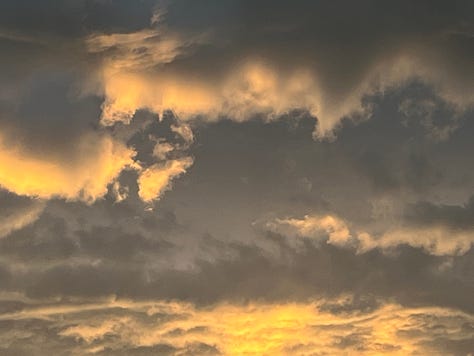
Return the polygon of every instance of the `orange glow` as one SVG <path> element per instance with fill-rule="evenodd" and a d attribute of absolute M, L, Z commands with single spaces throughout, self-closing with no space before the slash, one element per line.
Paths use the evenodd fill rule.
<path fill-rule="evenodd" d="M 186 303 L 154 302 L 145 303 L 122 302 L 113 302 L 101 308 L 118 308 L 146 313 L 150 320 L 134 317 L 137 313 L 124 316 L 84 321 L 61 331 L 62 337 L 72 337 L 83 340 L 91 346 L 90 353 L 99 351 L 106 347 L 114 347 L 107 343 L 105 336 L 113 336 L 115 347 L 126 345 L 135 347 L 167 344 L 179 349 L 184 349 L 190 345 L 203 343 L 216 348 L 224 355 L 310 355 L 318 354 L 337 355 L 343 354 L 358 355 L 388 355 L 429 354 L 432 350 L 422 343 L 434 337 L 432 326 L 442 327 L 458 339 L 468 339 L 474 335 L 461 331 L 461 323 L 473 323 L 472 316 L 457 311 L 444 308 L 406 308 L 393 304 L 387 304 L 379 309 L 369 313 L 352 312 L 330 313 L 321 308 L 324 303 L 317 301 L 305 303 L 263 304 L 237 305 L 224 304 L 202 309 Z M 173 316 L 163 321 L 155 320 L 155 315 L 168 315 Z M 50 310 L 44 317 L 50 317 L 54 310 Z M 344 298 L 335 303 L 344 303 Z M 101 309 L 100 305 L 93 308 Z M 78 311 L 85 306 L 80 306 Z"/>
<path fill-rule="evenodd" d="M 100 137 L 99 136 L 84 137 L 77 150 L 77 155 L 71 160 L 67 162 L 54 157 L 37 157 L 27 153 L 19 146 L 7 146 L 0 137 L 0 186 L 16 194 L 43 198 L 60 197 L 72 200 L 81 200 L 89 202 L 101 197 L 106 193 L 108 184 L 112 182 L 125 167 L 133 165 L 133 150 L 107 136 Z"/>
<path fill-rule="evenodd" d="M 268 64 L 252 61 L 248 61 L 237 68 L 220 80 L 208 81 L 201 79 L 192 79 L 179 74 L 169 75 L 158 73 L 153 74 L 138 72 L 120 71 L 112 64 L 105 68 L 103 74 L 104 88 L 106 99 L 103 105 L 102 123 L 106 125 L 112 125 L 115 121 L 129 123 L 137 109 L 144 108 L 159 113 L 165 110 L 171 109 L 185 121 L 200 115 L 205 115 L 205 120 L 213 121 L 222 116 L 226 116 L 238 121 L 244 121 L 250 119 L 253 115 L 264 114 L 270 119 L 294 109 L 305 109 L 315 114 L 321 104 L 319 95 L 319 91 L 311 73 L 305 71 L 297 70 L 289 74 L 279 73 Z"/>

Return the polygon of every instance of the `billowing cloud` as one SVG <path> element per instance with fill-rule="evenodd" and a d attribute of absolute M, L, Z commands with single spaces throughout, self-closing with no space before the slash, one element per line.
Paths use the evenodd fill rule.
<path fill-rule="evenodd" d="M 115 122 L 129 122 L 138 109 L 146 109 L 159 113 L 170 109 L 184 120 L 199 119 L 214 121 L 222 118 L 243 121 L 258 117 L 268 120 L 274 119 L 296 110 L 303 110 L 318 118 L 318 126 L 315 135 L 321 137 L 328 136 L 344 117 L 355 115 L 370 117 L 370 108 L 364 106 L 362 101 L 364 97 L 405 85 L 419 76 L 429 84 L 442 81 L 436 77 L 437 69 L 428 70 L 422 66 L 423 61 L 402 55 L 398 58 L 378 64 L 358 85 L 351 93 L 344 96 L 333 94 L 318 81 L 318 74 L 313 69 L 305 67 L 297 67 L 287 71 L 275 70 L 271 60 L 249 59 L 239 63 L 220 78 L 209 80 L 190 77 L 180 73 L 138 73 L 105 68 L 103 83 L 106 97 L 103 107 L 102 122 L 109 125 Z M 450 88 L 444 88 L 449 84 L 441 82 L 439 94 L 446 100 L 462 108 L 472 105 L 472 98 L 465 98 L 464 93 L 452 94 Z"/>
<path fill-rule="evenodd" d="M 317 96 L 319 91 L 311 77 L 303 70 L 280 77 L 268 64 L 248 62 L 243 64 L 218 83 L 213 84 L 200 80 L 195 80 L 179 74 L 171 75 L 165 73 L 161 75 L 138 74 L 131 74 L 124 72 L 109 74 L 109 69 L 105 68 L 104 81 L 106 99 L 103 106 L 102 123 L 111 124 L 115 122 L 129 122 L 137 110 L 142 108 L 161 113 L 166 110 L 171 110 L 184 120 L 188 120 L 198 117 L 212 121 L 225 117 L 241 121 L 247 120 L 257 115 L 263 115 L 267 119 L 271 119 L 295 109 L 307 109 L 315 114 L 318 107 L 318 101 Z"/>
<path fill-rule="evenodd" d="M 372 109 L 363 102 L 366 97 L 405 86 L 414 81 L 419 80 L 432 87 L 441 98 L 461 111 L 473 106 L 474 98 L 470 92 L 465 90 L 471 80 L 455 75 L 456 68 L 446 67 L 446 56 L 440 49 L 446 46 L 446 37 L 468 35 L 461 31 L 455 31 L 457 24 L 440 26 L 425 36 L 430 37 L 426 43 L 416 43 L 401 33 L 399 38 L 390 40 L 386 49 L 374 48 L 370 54 L 372 43 L 365 43 L 355 36 L 360 45 L 358 56 L 367 56 L 365 64 L 357 66 L 334 56 L 334 47 L 320 34 L 310 41 L 315 50 L 302 54 L 297 47 L 292 58 L 272 40 L 268 44 L 268 51 L 257 49 L 252 42 L 241 38 L 236 46 L 241 51 L 235 55 L 233 48 L 227 56 L 206 58 L 217 69 L 214 74 L 206 68 L 202 68 L 200 55 L 212 43 L 225 48 L 226 39 L 209 24 L 209 28 L 181 30 L 173 26 L 173 5 L 169 5 L 170 14 L 164 13 L 150 28 L 133 33 L 94 35 L 87 40 L 89 51 L 103 56 L 101 80 L 105 96 L 103 107 L 102 122 L 108 125 L 118 122 L 129 122 L 138 109 L 146 109 L 159 113 L 171 109 L 185 120 L 198 118 L 207 121 L 214 121 L 221 118 L 242 121 L 257 117 L 269 120 L 297 110 L 304 110 L 318 119 L 315 137 L 328 137 L 343 118 L 353 116 L 369 118 Z M 287 33 L 276 28 L 267 32 L 283 36 Z M 315 31 L 309 24 L 304 24 L 309 32 Z M 348 48 L 348 56 L 354 54 L 354 49 Z M 253 35 L 259 37 L 264 35 L 258 31 Z M 297 43 L 305 46 L 304 38 Z M 296 12 L 301 11 L 300 7 L 296 6 Z M 295 32 L 304 30 L 296 27 Z M 230 27 L 230 33 L 236 30 Z"/>

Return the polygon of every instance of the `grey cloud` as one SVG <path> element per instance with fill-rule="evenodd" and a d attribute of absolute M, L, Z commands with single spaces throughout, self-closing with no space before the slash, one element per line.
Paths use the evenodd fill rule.
<path fill-rule="evenodd" d="M 155 345 L 150 347 L 146 346 L 137 347 L 133 348 L 111 349 L 106 349 L 98 353 L 98 355 L 146 355 L 153 356 L 151 355 L 164 356 L 170 356 L 176 354 L 178 350 L 170 345 L 165 344 L 161 345 Z"/>
<path fill-rule="evenodd" d="M 139 259 L 144 258 L 139 254 L 148 253 L 152 253 L 156 256 L 165 253 L 166 249 L 172 245 L 166 242 L 149 240 L 137 234 L 133 235 L 124 233 L 118 229 L 102 228 L 94 228 L 90 231 L 86 232 L 79 232 L 81 249 L 85 255 L 92 258 L 97 257 L 117 259 L 122 262 L 132 259 Z"/>
<path fill-rule="evenodd" d="M 143 272 L 126 266 L 121 267 L 117 264 L 107 264 L 95 266 L 88 265 L 70 266 L 59 266 L 50 268 L 41 273 L 33 273 L 30 284 L 26 290 L 26 295 L 33 298 L 41 298 L 58 296 L 85 297 L 95 297 L 111 295 L 119 295 L 128 294 L 143 285 L 145 276 Z"/>
<path fill-rule="evenodd" d="M 153 14 L 156 2 L 147 0 L 134 3 L 124 0 L 103 1 L 99 0 L 60 1 L 54 0 L 48 0 L 40 3 L 30 0 L 22 0 L 18 1 L 8 1 L 2 2 L 0 9 L 1 16 L 0 21 L 2 29 L 33 35 L 45 35 L 70 38 L 78 37 L 92 31 L 132 31 L 147 25 Z"/>
<path fill-rule="evenodd" d="M 434 204 L 429 202 L 420 202 L 409 206 L 405 214 L 408 221 L 416 225 L 444 225 L 456 229 L 474 229 L 474 197 L 471 196 L 467 202 L 463 205 Z"/>
<path fill-rule="evenodd" d="M 69 230 L 75 223 L 45 215 L 29 228 L 19 231 L 2 241 L 2 261 L 14 261 L 12 267 L 20 265 L 21 269 L 5 268 L 2 277 L 4 286 L 34 298 L 86 298 L 116 295 L 127 298 L 150 299 L 180 299 L 202 304 L 210 304 L 222 301 L 235 301 L 259 299 L 271 301 L 302 300 L 316 296 L 333 296 L 351 292 L 358 296 L 352 305 L 327 306 L 328 310 L 369 310 L 378 305 L 377 298 L 392 298 L 406 305 L 422 303 L 453 307 L 472 311 L 469 295 L 473 292 L 469 265 L 472 265 L 472 251 L 463 256 L 449 258 L 432 256 L 414 248 L 402 245 L 394 255 L 387 255 L 379 251 L 356 255 L 351 251 L 324 244 L 317 246 L 307 240 L 302 250 L 295 250 L 284 237 L 276 235 L 259 236 L 253 235 L 254 242 L 242 244 L 225 241 L 224 237 L 197 236 L 178 227 L 173 230 L 166 228 L 160 232 L 160 224 L 148 225 L 141 219 L 146 228 L 140 231 L 140 223 L 134 227 L 136 233 L 128 232 L 122 227 L 89 226 L 83 223 L 84 229 L 80 231 Z M 172 215 L 164 214 L 164 225 L 169 224 L 166 219 L 175 219 Z M 80 221 L 86 217 L 76 211 Z"/>
<path fill-rule="evenodd" d="M 369 1 L 355 3 L 341 2 L 315 2 L 297 1 L 290 8 L 283 2 L 263 2 L 256 6 L 250 2 L 227 1 L 212 5 L 212 15 L 206 6 L 193 4 L 188 1 L 178 1 L 168 4 L 165 23 L 173 29 L 196 32 L 213 28 L 222 42 L 221 47 L 228 49 L 224 55 L 221 50 L 205 47 L 192 56 L 191 60 L 184 59 L 170 65 L 178 67 L 191 68 L 191 72 L 203 72 L 210 76 L 221 75 L 226 65 L 234 65 L 236 58 L 254 55 L 278 61 L 279 70 L 295 64 L 309 64 L 317 69 L 326 99 L 338 101 L 342 105 L 349 92 L 359 90 L 359 86 L 370 71 L 381 60 L 397 56 L 397 52 L 421 52 L 422 62 L 425 69 L 434 63 L 456 80 L 454 86 L 459 86 L 459 93 L 473 86 L 469 79 L 464 78 L 463 69 L 470 65 L 464 61 L 473 53 L 469 25 L 472 21 L 472 4 L 466 1 L 459 1 L 452 7 L 442 2 L 418 3 L 404 2 L 394 5 L 376 3 Z M 209 60 L 214 63 L 210 73 Z M 413 73 L 414 77 L 424 76 L 420 73 Z"/>
<path fill-rule="evenodd" d="M 145 212 L 131 189 L 131 198 L 116 204 L 108 198 L 87 206 L 80 203 L 50 202 L 41 219 L 31 226 L 15 233 L 2 241 L 2 259 L 26 266 L 27 261 L 32 265 L 22 274 L 16 274 L 16 287 L 32 296 L 101 296 L 116 294 L 137 298 L 177 298 L 207 304 L 221 300 L 262 298 L 271 300 L 302 299 L 322 293 L 332 295 L 349 292 L 394 298 L 406 304 L 420 302 L 454 306 L 467 310 L 471 308 L 468 298 L 472 288 L 468 271 L 472 260 L 472 251 L 463 256 L 449 258 L 430 256 L 416 248 L 403 246 L 393 255 L 385 255 L 379 251 L 359 255 L 334 247 L 305 244 L 306 251 L 296 251 L 277 235 L 269 239 L 259 237 L 251 226 L 252 222 L 269 212 L 279 216 L 287 214 L 302 215 L 310 210 L 322 212 L 336 212 L 360 225 L 372 223 L 372 211 L 367 199 L 375 199 L 382 193 L 395 199 L 390 190 L 373 189 L 365 178 L 358 178 L 352 165 L 340 166 L 341 162 L 351 162 L 356 150 L 373 149 L 382 141 L 372 132 L 390 131 L 395 123 L 382 116 L 354 127 L 342 127 L 340 139 L 333 143 L 315 143 L 306 129 L 311 126 L 311 118 L 304 118 L 296 123 L 277 122 L 264 124 L 254 121 L 243 124 L 224 122 L 196 129 L 197 146 L 191 150 L 196 157 L 196 167 L 163 198 L 155 212 Z M 462 209 L 429 203 L 427 208 L 415 202 L 412 214 L 413 224 L 430 223 L 446 210 L 446 216 L 463 217 Z M 385 144 L 383 152 L 397 153 L 395 146 L 415 136 L 398 122 L 401 131 Z M 402 182 L 398 189 L 414 192 L 421 197 L 438 190 L 438 186 L 418 190 Z M 442 155 L 450 155 L 454 147 L 427 141 L 428 147 L 437 148 Z M 302 176 L 312 183 L 311 189 L 302 196 L 298 183 Z M 137 145 L 150 133 L 146 130 L 134 138 Z M 457 185 L 463 193 L 469 192 L 469 187 Z M 449 188 L 449 181 L 441 180 L 440 185 Z M 436 163 L 445 172 L 442 159 Z M 248 177 L 247 184 L 241 180 L 242 176 Z M 457 152 L 463 153 L 463 145 Z"/>
<path fill-rule="evenodd" d="M 19 144 L 32 155 L 63 157 L 64 168 L 84 155 L 76 149 L 83 135 L 108 136 L 136 151 L 135 161 L 145 168 L 183 157 L 194 157 L 194 164 L 159 200 L 146 205 L 139 197 L 138 170 L 122 170 L 99 198 L 87 204 L 48 196 L 48 202 L 0 192 L 0 231 L 6 231 L 0 242 L 0 354 L 30 355 L 39 347 L 46 354 L 84 354 L 85 348 L 102 347 L 97 354 L 210 354 L 222 351 L 211 343 L 131 345 L 112 331 L 89 343 L 77 336 L 59 336 L 62 331 L 85 325 L 100 326 L 103 320 L 121 318 L 152 328 L 181 315 L 153 314 L 117 307 L 105 312 L 83 310 L 86 304 L 116 298 L 136 303 L 163 300 L 186 301 L 209 310 L 221 304 L 287 303 L 326 298 L 320 309 L 336 317 L 373 314 L 392 301 L 406 308 L 450 308 L 473 315 L 474 248 L 447 256 L 432 255 L 415 232 L 395 247 L 359 252 L 302 237 L 296 249 L 289 236 L 259 230 L 258 222 L 310 214 L 331 214 L 345 220 L 351 229 L 367 231 L 377 237 L 388 228 L 409 227 L 414 231 L 439 227 L 445 231 L 474 232 L 473 172 L 474 130 L 472 95 L 473 19 L 474 9 L 470 1 L 404 1 L 395 3 L 335 1 L 203 1 L 178 0 L 169 2 L 141 1 L 1 1 L 0 5 L 0 131 L 6 144 Z M 129 49 L 140 58 L 155 58 L 149 53 L 169 34 L 180 40 L 169 49 L 169 62 L 149 63 L 139 70 L 141 79 L 154 83 L 137 97 L 152 95 L 164 82 L 157 79 L 180 77 L 188 88 L 192 79 L 214 87 L 245 59 L 267 61 L 271 70 L 285 78 L 297 67 L 310 68 L 321 86 L 322 101 L 335 108 L 359 108 L 358 115 L 343 109 L 334 127 L 337 138 L 333 142 L 313 140 L 315 116 L 322 125 L 324 118 L 297 107 L 269 120 L 255 111 L 241 123 L 229 111 L 214 121 L 205 115 L 189 122 L 177 112 L 165 111 L 159 115 L 147 106 L 135 112 L 130 123 L 101 127 L 100 119 L 106 100 L 101 74 L 105 62 L 125 55 Z M 422 327 L 400 330 L 400 337 L 416 341 L 423 350 L 463 355 L 472 350 L 472 320 L 440 318 L 433 310 L 410 318 Z M 328 342 L 334 349 L 387 352 L 398 346 L 388 343 L 372 346 L 367 329 L 342 330 L 336 325 L 325 326 L 338 334 Z M 124 48 L 111 47 L 97 53 L 89 53 L 88 41 L 101 35 L 138 34 L 148 30 L 155 35 Z M 21 318 L 34 308 L 52 307 L 77 302 L 81 312 L 61 312 L 47 320 L 44 315 Z M 396 71 L 401 53 L 417 59 L 406 75 Z M 12 216 L 23 216 L 38 204 L 41 208 L 26 222 L 4 227 Z M 289 352 L 305 352 L 308 344 L 292 345 Z M 449 243 L 453 237 L 446 233 L 437 242 Z M 134 86 L 128 80 L 118 93 Z M 162 22 L 150 24 L 158 12 Z M 188 328 L 172 329 L 187 336 Z M 350 295 L 350 301 L 331 300 Z M 97 147 L 92 139 L 86 147 Z"/>

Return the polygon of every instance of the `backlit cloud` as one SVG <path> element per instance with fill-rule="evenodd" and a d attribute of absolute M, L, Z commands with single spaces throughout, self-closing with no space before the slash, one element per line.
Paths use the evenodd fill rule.
<path fill-rule="evenodd" d="M 61 157 L 45 157 L 26 151 L 19 145 L 12 145 L 0 140 L 0 186 L 16 194 L 47 199 L 55 197 L 91 202 L 106 195 L 108 185 L 116 178 L 123 169 L 134 166 L 133 158 L 136 152 L 108 136 L 101 136 L 92 135 L 84 137 L 79 143 L 75 155 L 68 161 Z"/>
<path fill-rule="evenodd" d="M 474 245 L 474 115 L 474 2 L 470 0 L 327 1 L 239 0 L 106 0 L 0 0 L 0 347 L 0 355 L 170 355 L 471 355 L 474 349 L 474 285 L 473 281 Z"/>
<path fill-rule="evenodd" d="M 434 89 L 439 96 L 462 112 L 473 105 L 474 97 L 465 89 L 470 79 L 451 76 L 442 70 L 445 66 L 444 54 L 440 53 L 435 43 L 443 44 L 449 32 L 434 33 L 428 44 L 406 42 L 390 46 L 386 53 L 376 51 L 362 69 L 350 68 L 350 63 L 335 61 L 330 64 L 332 54 L 326 53 L 323 44 L 320 52 L 305 54 L 311 57 L 303 60 L 295 53 L 296 58 L 290 59 L 286 53 L 277 52 L 272 56 L 263 56 L 254 50 L 243 48 L 244 57 L 223 59 L 213 58 L 209 61 L 218 63 L 219 74 L 195 70 L 194 65 L 182 66 L 183 59 L 192 63 L 200 49 L 208 45 L 211 40 L 220 43 L 219 35 L 210 31 L 183 33 L 167 26 L 166 13 L 151 28 L 134 33 L 120 34 L 94 35 L 87 40 L 89 51 L 100 54 L 103 58 L 101 80 L 105 96 L 101 122 L 109 126 L 115 122 L 129 122 L 138 109 L 146 109 L 159 113 L 173 109 L 183 120 L 196 119 L 214 121 L 221 118 L 243 121 L 258 117 L 268 120 L 277 118 L 294 110 L 304 110 L 318 119 L 314 137 L 329 137 L 343 118 L 356 116 L 365 119 L 371 117 L 371 108 L 364 104 L 365 97 L 402 87 L 415 80 L 420 80 Z M 322 69 L 331 65 L 334 78 L 329 77 Z M 345 80 L 336 72 L 348 73 L 348 83 L 336 83 Z"/>
<path fill-rule="evenodd" d="M 173 178 L 177 177 L 185 172 L 187 168 L 191 166 L 193 161 L 190 157 L 180 159 L 167 161 L 164 165 L 156 164 L 149 167 L 142 171 L 138 179 L 139 191 L 138 193 L 141 199 L 146 202 L 150 202 L 156 199 L 159 199 L 160 196 L 165 190 L 170 189 L 170 182 Z"/>
<path fill-rule="evenodd" d="M 372 234 L 360 229 L 350 229 L 345 221 L 334 215 L 319 216 L 315 215 L 307 215 L 300 219 L 295 218 L 277 219 L 265 223 L 264 228 L 272 232 L 278 233 L 293 239 L 298 238 L 308 238 L 326 242 L 336 246 L 355 248 L 359 253 L 368 251 L 375 248 L 383 249 L 391 249 L 404 244 L 425 249 L 427 252 L 437 255 L 449 255 L 464 254 L 469 251 L 474 242 L 474 231 L 454 228 L 438 225 L 420 227 L 408 226 L 401 226 L 389 227 L 383 232 L 376 234 Z"/>
<path fill-rule="evenodd" d="M 359 355 L 390 355 L 425 354 L 438 350 L 439 343 L 444 343 L 446 352 L 462 353 L 464 343 L 467 347 L 473 335 L 470 326 L 474 321 L 472 316 L 449 309 L 424 307 L 414 308 L 405 308 L 395 304 L 388 304 L 369 312 L 351 311 L 331 313 L 325 305 L 342 305 L 348 301 L 342 300 L 320 300 L 304 303 L 265 304 L 253 303 L 247 305 L 223 304 L 207 308 L 198 308 L 191 304 L 160 301 L 152 302 L 138 302 L 120 301 L 91 305 L 39 307 L 7 315 L 0 316 L 4 320 L 13 320 L 18 322 L 32 318 L 52 324 L 57 333 L 54 337 L 68 344 L 67 350 L 72 354 L 100 354 L 135 353 L 141 350 L 157 351 L 161 345 L 164 354 L 185 354 L 193 351 L 200 354 L 248 355 L 275 354 L 282 355 L 339 354 L 344 351 Z M 20 346 L 11 346 L 11 340 L 5 339 L 3 345 L 13 350 L 21 350 Z M 28 342 L 36 342 L 35 330 L 31 330 L 27 338 Z M 120 315 L 114 316 L 114 311 L 120 311 Z M 166 344 L 170 352 L 164 352 Z"/>

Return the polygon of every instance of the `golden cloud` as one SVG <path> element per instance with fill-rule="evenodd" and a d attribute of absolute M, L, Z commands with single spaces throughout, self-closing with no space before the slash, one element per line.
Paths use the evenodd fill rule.
<path fill-rule="evenodd" d="M 164 110 L 172 110 L 184 120 L 197 119 L 214 121 L 223 117 L 238 121 L 243 121 L 258 116 L 270 120 L 296 109 L 304 110 L 319 119 L 314 134 L 316 138 L 330 137 L 342 118 L 358 113 L 368 118 L 371 109 L 362 104 L 363 97 L 405 84 L 411 79 L 420 79 L 433 87 L 442 98 L 461 110 L 474 104 L 474 96 L 455 80 L 441 70 L 443 63 L 437 56 L 421 46 L 414 46 L 375 58 L 364 73 L 359 73 L 357 82 L 334 86 L 327 78 L 323 81 L 317 67 L 294 64 L 283 70 L 275 58 L 262 59 L 250 54 L 240 63 L 229 65 L 222 75 L 210 76 L 198 72 L 172 71 L 166 70 L 166 65 L 192 52 L 191 49 L 209 41 L 208 34 L 184 36 L 170 31 L 163 27 L 126 34 L 94 35 L 87 40 L 89 51 L 103 54 L 104 60 L 100 80 L 104 89 L 105 100 L 103 104 L 102 123 L 110 126 L 117 122 L 129 122 L 137 109 L 147 109 L 161 114 Z M 313 61 L 318 64 L 318 57 Z"/>
<path fill-rule="evenodd" d="M 45 157 L 26 150 L 21 146 L 8 144 L 0 136 L 0 187 L 19 195 L 48 199 L 55 197 L 71 200 L 81 200 L 89 203 L 106 195 L 108 185 L 115 179 L 124 168 L 135 166 L 133 159 L 135 153 L 132 149 L 106 135 L 100 135 L 91 134 L 83 137 L 80 141 L 73 157 L 65 158 L 57 156 Z"/>
<path fill-rule="evenodd" d="M 352 300 L 350 296 L 334 300 L 316 300 L 307 302 L 228 304 L 223 304 L 202 308 L 187 303 L 159 301 L 144 302 L 116 301 L 100 304 L 79 304 L 75 306 L 60 306 L 41 307 L 1 316 L 2 320 L 43 319 L 54 325 L 60 336 L 67 339 L 72 338 L 82 342 L 74 344 L 73 354 L 92 354 L 106 350 L 110 352 L 159 345 L 168 345 L 176 349 L 177 354 L 184 353 L 195 345 L 206 345 L 225 355 L 312 355 L 316 354 L 387 355 L 429 354 L 440 351 L 434 342 L 439 337 L 444 337 L 448 340 L 468 341 L 474 336 L 472 329 L 462 326 L 474 323 L 474 316 L 453 309 L 434 307 L 409 308 L 389 303 L 369 312 L 351 311 L 332 313 L 328 311 L 327 305 L 345 305 Z"/>
<path fill-rule="evenodd" d="M 274 221 L 267 222 L 266 227 L 267 228 L 276 232 L 277 231 L 283 234 L 293 236 L 297 235 L 302 236 L 309 236 L 314 237 L 322 235 L 320 234 L 328 235 L 327 243 L 337 245 L 346 245 L 351 237 L 349 229 L 345 222 L 341 219 L 337 217 L 329 215 L 321 216 L 311 216 L 307 215 L 302 219 L 296 219 L 292 218 L 288 219 L 277 219 Z"/>
<path fill-rule="evenodd" d="M 433 255 L 462 255 L 469 251 L 474 242 L 474 231 L 454 229 L 444 226 L 417 227 L 413 226 L 403 226 L 387 227 L 385 231 L 378 235 L 374 235 L 362 230 L 351 229 L 345 221 L 336 215 L 307 215 L 302 218 L 294 218 L 276 219 L 265 222 L 262 226 L 267 230 L 287 236 L 294 240 L 293 244 L 298 244 L 298 238 L 309 238 L 319 241 L 325 241 L 329 244 L 344 247 L 355 248 L 359 254 L 375 248 L 385 250 L 393 248 L 403 244 L 421 248 Z"/>
<path fill-rule="evenodd" d="M 147 168 L 141 172 L 138 179 L 139 191 L 139 195 L 142 200 L 146 202 L 151 202 L 154 200 L 159 199 L 161 195 L 165 190 L 170 189 L 170 183 L 172 179 L 186 172 L 186 169 L 192 165 L 193 161 L 191 157 L 179 158 L 181 159 L 170 160 L 163 164 L 155 164 Z"/>
<path fill-rule="evenodd" d="M 114 66 L 104 68 L 103 81 L 105 96 L 101 121 L 104 125 L 111 125 L 117 122 L 129 123 L 137 109 L 143 108 L 159 113 L 167 110 L 171 110 L 184 120 L 190 120 L 205 115 L 205 120 L 214 121 L 224 116 L 239 121 L 245 121 L 256 115 L 265 115 L 267 119 L 275 118 L 294 109 L 305 109 L 316 115 L 321 101 L 318 96 L 319 90 L 311 76 L 307 74 L 305 70 L 296 70 L 288 75 L 280 76 L 267 63 L 259 62 L 245 62 L 234 71 L 217 83 L 207 82 L 203 80 L 188 78 L 179 74 L 172 74 L 158 73 L 153 75 L 141 72 L 116 71 Z"/>

